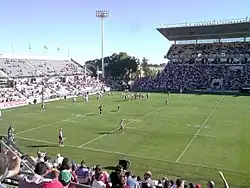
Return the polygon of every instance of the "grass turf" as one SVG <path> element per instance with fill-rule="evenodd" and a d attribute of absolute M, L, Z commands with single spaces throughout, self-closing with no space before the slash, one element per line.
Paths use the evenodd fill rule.
<path fill-rule="evenodd" d="M 106 96 L 98 101 L 95 97 L 91 97 L 89 103 L 85 103 L 79 97 L 76 104 L 72 104 L 72 100 L 63 100 L 47 103 L 45 113 L 40 113 L 40 105 L 34 105 L 3 111 L 3 119 L 0 123 L 0 132 L 5 135 L 9 124 L 13 125 L 16 131 L 17 145 L 27 153 L 34 156 L 38 150 L 46 151 L 52 157 L 59 153 L 79 162 L 83 160 L 89 165 L 101 164 L 107 166 L 116 166 L 118 159 L 129 159 L 132 163 L 131 169 L 135 174 L 142 175 L 144 171 L 150 169 L 155 178 L 167 177 L 183 177 L 188 180 L 198 183 L 214 179 L 218 184 L 222 184 L 217 171 L 222 170 L 232 187 L 248 187 L 250 162 L 250 153 L 248 149 L 250 145 L 250 128 L 249 124 L 250 120 L 250 97 L 244 96 L 239 97 L 216 95 L 185 95 L 171 94 L 168 107 L 164 105 L 167 94 L 151 94 L 149 100 L 125 101 L 121 100 L 119 92 L 112 96 Z M 65 148 L 58 148 L 57 141 L 59 127 L 63 128 L 65 138 Z M 120 118 L 125 120 L 125 135 L 118 134 L 113 130 L 119 127 Z M 98 106 L 101 102 L 104 106 L 103 116 L 98 116 Z M 116 113 L 117 105 L 121 105 L 121 111 Z"/>

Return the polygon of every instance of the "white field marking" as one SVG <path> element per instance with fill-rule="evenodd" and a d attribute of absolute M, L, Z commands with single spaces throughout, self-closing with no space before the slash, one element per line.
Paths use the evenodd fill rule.
<path fill-rule="evenodd" d="M 67 118 L 66 119 L 60 120 L 47 124 L 36 127 L 29 129 L 27 129 L 27 130 L 16 133 L 15 135 L 19 135 L 25 133 L 35 130 L 40 129 L 51 126 L 51 125 L 59 123 L 63 121 L 69 120 L 75 118 L 75 116 Z"/>
<path fill-rule="evenodd" d="M 224 96 L 222 96 L 218 102 L 217 102 L 212 110 L 204 121 L 200 127 L 197 131 L 196 133 L 187 145 L 179 156 L 176 160 L 176 162 L 180 162 L 179 161 L 182 157 L 193 142 L 199 134 L 203 128 L 212 116 L 213 114 L 217 109 L 221 103 L 224 98 Z"/>
<path fill-rule="evenodd" d="M 105 137 L 106 136 L 110 133 L 112 133 L 118 130 L 119 130 L 120 127 L 118 127 L 110 131 L 109 132 L 109 133 L 104 134 L 93 139 L 79 146 L 79 148 L 83 147 L 95 141 L 100 139 L 101 138 Z M 159 107 L 161 108 L 157 108 L 157 109 L 146 114 L 136 119 L 133 120 L 135 121 L 131 121 L 123 125 L 126 126 L 137 121 L 138 120 L 140 120 L 154 113 L 159 111 L 160 110 L 164 108 L 165 107 Z"/>
<path fill-rule="evenodd" d="M 246 172 L 243 172 L 226 168 L 221 168 L 217 166 L 204 165 L 191 163 L 183 162 L 177 162 L 172 160 L 168 160 L 157 158 L 152 157 L 142 156 L 126 153 L 110 151 L 106 150 L 98 149 L 94 148 L 84 147 L 79 148 L 78 146 L 68 145 L 67 144 L 63 146 L 77 149 L 81 149 L 98 152 L 103 153 L 113 154 L 126 156 L 135 158 L 140 159 L 148 160 L 152 160 L 177 164 L 189 165 L 190 166 L 198 167 L 210 169 L 215 169 L 215 170 L 231 172 L 235 173 L 239 176 L 242 176 L 238 174 L 250 175 Z M 25 137 L 21 137 L 17 136 L 16 138 L 18 139 L 32 141 L 47 144 L 58 145 L 58 143 L 57 142 L 53 142 L 41 140 L 34 139 Z M 5 135 L 0 135 L 3 136 L 7 136 Z M 243 177 L 245 177 L 244 175 Z"/>
<path fill-rule="evenodd" d="M 66 106 L 58 106 L 55 108 L 64 108 Z"/>
<path fill-rule="evenodd" d="M 8 112 L 16 110 L 12 108 L 13 109 L 8 109 L 2 111 L 4 112 Z"/>
<path fill-rule="evenodd" d="M 15 117 L 24 115 L 35 114 L 39 114 L 41 112 L 27 112 L 25 113 L 26 112 L 18 114 L 12 116 L 10 117 Z"/>
<path fill-rule="evenodd" d="M 176 132 L 178 133 L 164 133 L 167 135 L 185 135 L 194 136 L 194 134 L 188 133 L 180 133 Z M 142 130 L 136 127 L 126 126 L 125 130 L 126 129 L 136 130 L 140 133 L 141 132 L 146 132 L 144 131 L 140 131 Z M 203 137 L 209 137 L 214 138 L 217 136 L 209 135 L 204 135 L 200 134 L 196 136 Z M 116 125 L 107 125 L 110 127 L 119 127 Z"/>
<path fill-rule="evenodd" d="M 74 123 L 78 121 L 70 120 L 61 120 L 64 122 Z"/>

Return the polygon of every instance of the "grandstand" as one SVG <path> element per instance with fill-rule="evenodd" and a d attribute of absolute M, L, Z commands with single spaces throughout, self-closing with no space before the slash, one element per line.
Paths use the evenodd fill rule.
<path fill-rule="evenodd" d="M 134 87 L 142 89 L 165 90 L 179 91 L 181 89 L 184 91 L 191 91 L 200 90 L 208 92 L 209 91 L 234 91 L 245 90 L 249 91 L 250 85 L 250 20 L 248 18 L 243 19 L 224 21 L 217 21 L 169 25 L 157 29 L 164 37 L 173 42 L 168 52 L 164 57 L 170 59 L 164 70 L 154 78 L 143 78 L 135 83 Z"/>
<path fill-rule="evenodd" d="M 84 74 L 84 67 L 72 59 L 61 59 L 49 58 L 41 57 L 21 56 L 23 57 L 17 56 L 6 56 L 2 55 L 1 57 L 0 55 L 0 73 L 2 77 L 22 77 L 43 76 L 47 75 L 50 76 L 60 76 L 75 75 Z"/>
<path fill-rule="evenodd" d="M 125 162 L 128 166 L 132 164 L 130 160 L 119 160 L 123 157 L 133 159 L 133 164 L 140 173 L 142 169 L 155 167 L 158 177 L 168 172 L 175 178 L 183 175 L 195 181 L 204 183 L 204 178 L 215 178 L 214 172 L 222 169 L 229 173 L 231 178 L 238 180 L 243 178 L 242 182 L 232 182 L 235 187 L 249 184 L 244 182 L 248 179 L 247 165 L 242 165 L 241 161 L 234 160 L 233 156 L 227 157 L 228 147 L 234 148 L 233 153 L 241 160 L 246 152 L 240 146 L 245 147 L 244 142 L 247 134 L 244 127 L 237 127 L 235 133 L 223 132 L 226 124 L 228 130 L 235 130 L 235 125 L 226 116 L 223 108 L 217 111 L 219 122 L 215 118 L 213 123 L 218 126 L 213 130 L 206 124 L 222 102 L 225 97 L 211 96 L 197 98 L 188 94 L 184 100 L 180 95 L 170 96 L 176 103 L 169 107 L 161 106 L 166 95 L 155 95 L 148 100 L 123 101 L 121 114 L 116 115 L 116 109 L 121 101 L 121 94 L 115 94 L 102 101 L 107 109 L 105 116 L 98 116 L 95 112 L 100 102 L 92 99 L 91 104 L 81 103 L 73 104 L 66 100 L 48 104 L 49 106 L 48 113 L 41 113 L 39 107 L 35 103 L 71 97 L 80 96 L 87 92 L 94 93 L 112 88 L 114 83 L 110 79 L 101 81 L 91 77 L 87 72 L 88 70 L 73 59 L 64 60 L 39 57 L 13 57 L 1 56 L 0 61 L 1 88 L 0 97 L 0 107 L 5 109 L 22 105 L 35 104 L 25 108 L 20 108 L 6 115 L 0 129 L 4 132 L 9 122 L 18 124 L 16 136 L 20 149 L 13 143 L 9 143 L 3 135 L 1 142 L 2 148 L 18 151 L 22 158 L 22 174 L 29 173 L 33 176 L 35 166 L 43 160 L 49 169 L 47 174 L 40 174 L 52 179 L 52 173 L 56 171 L 56 180 L 62 168 L 74 171 L 74 166 L 83 171 L 88 172 L 86 176 L 79 176 L 79 181 L 71 182 L 73 187 L 89 187 L 95 183 L 100 187 L 110 187 L 112 182 L 107 181 L 109 174 L 98 166 L 92 169 L 88 167 L 82 162 L 81 166 L 77 166 L 58 155 L 55 160 L 45 160 L 45 153 L 39 151 L 36 158 L 26 155 L 26 153 L 33 152 L 38 148 L 47 149 L 48 153 L 54 156 L 59 152 L 75 157 L 74 160 L 81 160 L 85 158 L 96 164 L 97 159 L 101 164 L 112 164 L 118 160 Z M 199 24 L 188 23 L 183 26 L 176 25 L 165 28 L 158 28 L 158 31 L 173 43 L 165 57 L 170 60 L 162 72 L 158 74 L 156 78 L 142 78 L 136 81 L 134 86 L 142 90 L 177 91 L 181 90 L 188 91 L 238 91 L 250 88 L 250 41 L 250 20 L 246 19 L 239 22 L 206 22 Z M 166 178 L 158 181 L 151 180 L 152 175 L 150 171 L 146 171 L 144 175 L 145 181 L 135 180 L 137 186 L 150 188 L 176 186 Z M 231 101 L 227 100 L 224 104 L 230 114 L 242 114 L 242 123 L 247 120 L 245 113 L 247 108 L 243 104 L 247 103 L 248 99 L 244 98 L 233 103 L 241 102 L 242 108 L 231 107 Z M 64 148 L 58 148 L 55 139 L 58 129 L 63 126 L 67 130 L 68 142 Z M 128 133 L 122 137 L 118 134 L 112 135 L 117 129 L 116 125 L 122 117 L 126 118 L 126 125 L 133 124 L 133 126 L 126 126 Z M 198 137 L 203 140 L 193 147 L 191 152 L 184 158 L 183 156 L 191 144 Z M 6 183 L 15 184 L 25 181 L 27 176 L 21 179 L 6 179 Z M 240 135 L 242 139 L 230 142 L 235 135 Z M 214 188 L 214 181 L 208 181 L 209 188 Z M 117 187 L 126 187 L 123 179 Z M 180 188 L 184 188 L 184 181 L 179 179 Z M 225 166 L 233 161 L 232 169 Z M 217 152 L 215 157 L 211 154 L 211 150 Z M 199 155 L 206 155 L 206 161 Z M 225 181 L 223 174 L 221 172 L 220 177 Z M 191 125 L 186 122 L 196 123 Z M 148 120 L 142 121 L 148 116 Z M 219 145 L 223 139 L 222 146 Z M 197 159 L 197 163 L 192 162 Z M 221 162 L 221 166 L 216 163 Z M 244 131 L 246 135 L 242 135 Z M 201 154 L 197 151 L 201 150 Z"/>

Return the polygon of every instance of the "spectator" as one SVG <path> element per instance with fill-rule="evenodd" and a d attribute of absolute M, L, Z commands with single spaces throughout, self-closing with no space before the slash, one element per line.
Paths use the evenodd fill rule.
<path fill-rule="evenodd" d="M 144 181 L 142 182 L 142 186 L 140 187 L 146 187 L 155 188 L 156 186 L 155 187 L 155 182 L 151 179 L 152 177 L 152 173 L 150 171 L 146 171 L 144 174 Z"/>
<path fill-rule="evenodd" d="M 57 165 L 62 164 L 62 162 L 64 158 L 59 154 L 57 154 L 56 157 L 55 164 Z"/>
<path fill-rule="evenodd" d="M 119 166 L 116 166 L 115 171 L 110 174 L 110 179 L 112 184 L 112 188 L 118 188 L 123 187 L 122 178 L 121 180 L 122 175 L 121 174 L 123 170 L 121 165 L 117 165 Z"/>
<path fill-rule="evenodd" d="M 18 156 L 14 155 L 12 152 L 8 151 L 4 153 L 0 153 L 0 188 L 3 187 L 1 183 L 4 179 L 11 177 L 12 177 L 18 174 L 20 170 L 21 160 Z"/>
<path fill-rule="evenodd" d="M 95 188 L 106 188 L 106 184 L 104 182 L 103 184 L 103 180 L 102 182 L 100 175 L 101 177 L 101 173 L 99 172 L 94 174 L 94 179 L 92 183 L 92 186 Z"/>
<path fill-rule="evenodd" d="M 132 178 L 132 173 L 127 171 L 126 173 L 125 171 L 125 175 L 127 180 L 126 184 L 127 184 L 129 188 L 136 188 L 138 184 L 137 184 L 136 180 Z"/>
<path fill-rule="evenodd" d="M 67 170 L 62 170 L 60 173 L 58 178 L 61 183 L 62 184 L 64 188 L 68 188 L 70 185 L 72 177 L 71 173 Z"/>
<path fill-rule="evenodd" d="M 37 162 L 34 172 L 36 173 L 33 175 L 29 175 L 23 178 L 19 181 L 19 188 L 37 188 L 39 186 L 43 185 L 43 183 L 48 183 L 48 182 L 52 183 L 52 179 L 48 179 L 43 177 L 47 172 L 47 165 L 43 162 L 39 162 L 38 164 Z M 63 186 L 59 187 L 60 188 Z M 60 183 L 59 185 L 61 185 Z"/>
<path fill-rule="evenodd" d="M 88 166 L 84 165 L 84 161 L 82 161 L 80 166 L 77 168 L 75 172 L 78 177 L 80 183 L 87 184 L 89 184 L 91 180 L 91 177 L 89 168 L 86 167 Z"/>
<path fill-rule="evenodd" d="M 107 188 L 108 188 L 110 187 L 109 182 L 109 176 L 107 172 L 103 171 L 102 170 L 101 166 L 100 165 L 96 165 L 95 169 L 94 167 L 95 174 L 99 174 L 97 176 L 93 175 L 92 177 L 91 184 L 92 185 L 94 180 L 101 181 L 105 184 Z M 95 179 L 98 177 L 100 179 Z"/>

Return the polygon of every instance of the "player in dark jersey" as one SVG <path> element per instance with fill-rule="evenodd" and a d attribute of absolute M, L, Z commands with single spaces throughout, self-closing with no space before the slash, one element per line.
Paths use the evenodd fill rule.
<path fill-rule="evenodd" d="M 99 110 L 99 115 L 102 115 L 103 111 L 103 105 L 101 103 L 98 108 Z"/>
<path fill-rule="evenodd" d="M 118 113 L 120 110 L 120 105 L 118 105 L 117 110 Z"/>
<path fill-rule="evenodd" d="M 41 107 L 41 112 L 45 112 L 45 104 L 46 103 L 42 102 Z"/>

